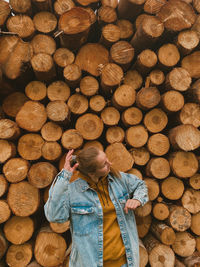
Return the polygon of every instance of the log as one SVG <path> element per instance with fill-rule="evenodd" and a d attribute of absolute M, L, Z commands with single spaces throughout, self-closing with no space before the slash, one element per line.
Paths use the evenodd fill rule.
<path fill-rule="evenodd" d="M 110 144 L 114 143 L 118 142 L 116 143 L 121 143 L 123 142 L 125 137 L 125 133 L 123 129 L 124 128 L 122 128 L 118 126 L 113 126 L 109 128 L 108 128 L 105 135 L 106 139 L 106 141 Z"/>
<path fill-rule="evenodd" d="M 39 233 L 37 234 L 36 239 L 34 250 L 34 254 L 37 261 L 40 265 L 45 266 L 56 266 L 62 263 L 64 259 L 65 253 L 65 251 L 67 247 L 65 240 L 62 236 L 58 234 L 53 232 L 48 228 L 44 228 L 40 229 Z"/>
<path fill-rule="evenodd" d="M 94 140 L 96 141 L 89 141 L 85 142 L 84 147 L 83 145 L 84 148 L 92 146 L 97 147 L 99 150 L 104 151 L 103 145 L 98 141 Z"/>
<path fill-rule="evenodd" d="M 200 237 L 197 237 L 196 240 L 196 247 L 198 252 L 200 252 Z"/>
<path fill-rule="evenodd" d="M 151 224 L 152 220 L 151 215 L 149 215 L 144 217 L 140 217 L 136 216 L 136 218 L 135 216 L 136 220 L 137 227 L 139 238 L 144 238 L 147 234 L 149 231 Z"/>
<path fill-rule="evenodd" d="M 171 246 L 164 245 L 161 243 L 155 238 L 150 234 L 148 234 L 144 239 L 144 244 L 148 252 L 149 256 L 149 262 L 152 267 L 157 266 L 158 264 L 167 266 L 168 267 L 173 267 L 175 262 L 175 255 L 173 251 L 170 247 Z"/>
<path fill-rule="evenodd" d="M 101 112 L 105 107 L 106 106 L 106 102 L 103 96 L 99 95 L 94 95 L 96 96 L 92 96 L 89 101 L 89 106 L 91 110 L 97 113 Z"/>
<path fill-rule="evenodd" d="M 3 0 L 3 1 L 0 2 L 0 8 L 1 12 L 0 17 L 0 26 L 4 25 L 5 22 L 10 13 L 11 9 L 10 8 L 9 3 Z"/>
<path fill-rule="evenodd" d="M 134 161 L 135 164 L 141 166 L 142 166 L 146 165 L 150 158 L 150 154 L 148 150 L 147 151 L 146 147 L 142 147 L 138 148 L 131 148 L 129 151 L 133 157 Z"/>
<path fill-rule="evenodd" d="M 200 212 L 199 212 L 195 214 L 192 214 L 191 221 L 191 229 L 193 233 L 199 236 L 200 234 L 199 220 L 200 218 Z"/>
<path fill-rule="evenodd" d="M 65 80 L 70 87 L 75 88 L 79 85 L 81 78 L 82 73 L 80 67 L 76 64 L 73 63 L 68 65 L 64 68 L 63 73 L 63 75 Z"/>
<path fill-rule="evenodd" d="M 167 0 L 146 0 L 144 4 L 144 11 L 149 14 L 155 15 L 160 12 L 161 7 L 167 3 Z"/>
<path fill-rule="evenodd" d="M 3 176 L 5 175 L 0 175 L 0 197 L 2 197 L 6 192 L 8 188 L 8 183 L 5 177 Z"/>
<path fill-rule="evenodd" d="M 3 233 L 1 231 L 0 233 L 0 259 L 2 259 L 2 258 L 6 252 L 6 251 L 8 247 L 8 243 Z M 4 262 L 0 262 L 1 264 Z M 3 267 L 6 265 L 2 266 L 4 265 L 1 266 Z"/>
<path fill-rule="evenodd" d="M 200 174 L 198 173 L 189 178 L 189 184 L 191 187 L 192 188 L 196 190 L 200 189 Z"/>
<path fill-rule="evenodd" d="M 170 113 L 179 111 L 183 108 L 184 104 L 184 96 L 179 92 L 174 90 L 170 90 L 165 93 L 161 95 L 161 104 L 164 110 L 168 113 Z"/>
<path fill-rule="evenodd" d="M 146 75 L 157 63 L 157 56 L 155 52 L 149 49 L 145 49 L 137 56 L 137 60 L 134 66 L 141 74 Z"/>
<path fill-rule="evenodd" d="M 148 194 L 150 202 L 151 201 L 155 200 L 159 195 L 160 191 L 159 184 L 155 179 L 149 178 L 145 178 L 144 180 L 146 185 L 148 189 Z"/>
<path fill-rule="evenodd" d="M 26 266 L 28 267 L 43 267 L 35 261 L 33 261 Z"/>
<path fill-rule="evenodd" d="M 39 159 L 42 155 L 42 146 L 44 145 L 44 141 L 42 137 L 38 134 L 29 133 L 22 136 L 20 138 L 18 142 L 18 146 L 17 148 L 19 155 L 23 158 L 27 160 L 35 160 Z"/>
<path fill-rule="evenodd" d="M 103 6 L 109 6 L 113 8 L 117 8 L 118 5 L 118 1 L 116 0 L 101 0 L 102 7 Z"/>
<path fill-rule="evenodd" d="M 70 95 L 70 88 L 65 82 L 61 81 L 54 81 L 54 82 L 50 84 L 47 88 L 47 95 L 50 101 L 60 100 L 65 101 L 67 101 Z"/>
<path fill-rule="evenodd" d="M 160 93 L 158 89 L 155 87 L 142 87 L 137 93 L 136 97 L 136 101 L 137 107 L 143 110 L 147 110 L 152 108 L 158 105 L 161 99 Z"/>
<path fill-rule="evenodd" d="M 0 163 L 4 163 L 5 162 L 9 159 L 15 156 L 16 154 L 16 149 L 15 145 L 11 142 L 6 140 L 0 140 L 0 145 L 1 149 L 0 154 Z"/>
<path fill-rule="evenodd" d="M 181 200 L 183 207 L 187 209 L 190 213 L 195 214 L 199 212 L 200 210 L 200 191 L 188 188 L 184 193 L 181 199 Z"/>
<path fill-rule="evenodd" d="M 33 253 L 33 249 L 31 244 L 29 243 L 24 243 L 26 244 L 14 245 L 10 245 L 7 251 L 6 256 L 6 262 L 8 265 L 9 266 L 27 266 L 27 265 L 31 260 Z"/>
<path fill-rule="evenodd" d="M 148 151 L 152 154 L 156 156 L 162 156 L 166 154 L 169 151 L 170 147 L 170 143 L 168 137 L 165 135 L 160 133 L 156 133 L 156 134 L 151 135 L 148 140 L 147 145 Z"/>
<path fill-rule="evenodd" d="M 170 154 L 169 159 L 170 166 L 175 176 L 182 178 L 187 178 L 192 176 L 197 172 L 198 168 L 198 161 L 194 153 L 190 152 L 181 151 L 177 151 Z"/>
<path fill-rule="evenodd" d="M 114 24 L 116 22 L 117 18 L 117 14 L 115 8 L 108 6 L 106 6 L 102 5 L 98 10 L 98 12 L 97 17 L 100 25 L 110 24 L 112 23 Z"/>
<path fill-rule="evenodd" d="M 200 70 L 198 62 L 199 62 L 200 55 L 200 51 L 196 51 L 184 57 L 181 62 L 181 67 L 188 71 L 188 72 L 191 77 L 191 78 L 195 78 L 199 79 L 200 77 Z"/>
<path fill-rule="evenodd" d="M 181 124 L 190 124 L 197 128 L 200 126 L 200 109 L 198 104 L 194 103 L 186 103 L 180 111 L 178 117 Z"/>
<path fill-rule="evenodd" d="M 150 82 L 150 86 L 158 86 L 162 85 L 165 79 L 165 75 L 164 74 L 161 70 L 157 69 L 153 70 L 152 70 L 149 75 Z"/>
<path fill-rule="evenodd" d="M 157 179 L 163 179 L 167 177 L 170 173 L 170 168 L 169 161 L 166 159 L 162 157 L 152 157 L 148 162 L 146 166 L 146 175 L 148 176 L 155 177 Z"/>
<path fill-rule="evenodd" d="M 69 231 L 70 225 L 70 221 L 67 221 L 63 223 L 56 223 L 50 222 L 50 224 L 49 224 L 51 229 L 52 229 L 53 232 L 58 233 L 63 233 L 67 231 L 68 229 Z"/>
<path fill-rule="evenodd" d="M 101 115 L 101 119 L 105 125 L 112 126 L 113 126 L 117 125 L 120 119 L 120 114 L 118 110 L 114 107 L 106 107 L 102 110 Z"/>
<path fill-rule="evenodd" d="M 69 122 L 69 118 L 70 114 L 69 108 L 65 102 L 66 101 L 60 100 L 54 100 L 56 101 L 51 101 L 47 104 L 46 109 L 47 115 L 50 120 L 56 123 L 65 124 Z"/>
<path fill-rule="evenodd" d="M 200 5 L 198 1 L 199 0 L 193 0 L 193 2 L 192 2 L 194 9 L 198 12 L 196 13 L 200 13 Z"/>
<path fill-rule="evenodd" d="M 75 57 L 74 53 L 68 49 L 66 48 L 58 48 L 55 52 L 53 56 L 54 62 L 56 63 L 58 76 L 62 77 L 63 75 L 63 68 L 64 68 L 69 65 L 73 63 L 74 63 Z"/>
<path fill-rule="evenodd" d="M 141 239 L 139 239 L 139 251 L 140 259 L 140 263 L 139 267 L 145 267 L 147 265 L 148 261 L 148 254 L 146 249 Z"/>
<path fill-rule="evenodd" d="M 142 120 L 143 116 L 142 112 L 139 108 L 135 107 L 130 107 L 126 109 L 122 112 L 121 117 L 121 119 L 125 127 L 128 127 L 134 125 L 140 124 Z"/>
<path fill-rule="evenodd" d="M 46 141 L 53 142 L 57 141 L 61 138 L 62 134 L 62 128 L 57 124 L 53 122 L 49 122 L 45 123 L 41 129 L 41 134 L 42 138 L 46 140 Z"/>
<path fill-rule="evenodd" d="M 60 16 L 67 11 L 75 7 L 75 5 L 73 1 L 71 0 L 56 0 L 54 3 L 54 11 L 58 18 Z"/>
<path fill-rule="evenodd" d="M 158 58 L 160 65 L 161 68 L 165 70 L 175 66 L 179 61 L 180 59 L 180 53 L 178 49 L 175 44 L 167 43 L 163 45 L 158 49 Z M 184 68 L 183 65 L 182 67 Z"/>
<path fill-rule="evenodd" d="M 175 242 L 176 236 L 174 231 L 173 228 L 172 228 L 161 222 L 157 221 L 156 221 L 151 224 L 151 229 L 150 227 L 151 232 L 155 235 L 155 237 L 165 245 L 171 245 Z"/>
<path fill-rule="evenodd" d="M 28 99 L 23 93 L 19 92 L 14 92 L 6 97 L 3 101 L 2 108 L 6 115 L 7 115 L 13 118 L 16 117 L 16 116 L 18 112 L 24 104 Z"/>
<path fill-rule="evenodd" d="M 140 170 L 139 172 L 139 170 L 135 168 L 131 168 L 127 173 L 129 173 L 135 175 L 140 179 L 143 180 L 143 176 L 141 172 Z"/>
<path fill-rule="evenodd" d="M 131 1 L 120 1 L 117 9 L 119 18 L 126 19 L 131 21 L 135 21 L 134 20 L 138 14 L 142 11 L 143 5 L 145 2 L 145 0 L 133 0 Z"/>
<path fill-rule="evenodd" d="M 180 256 L 183 257 L 191 256 L 194 253 L 196 244 L 195 239 L 192 235 L 187 232 L 177 232 L 175 241 L 172 245 L 172 247 L 175 253 Z"/>
<path fill-rule="evenodd" d="M 155 203 L 152 210 L 153 216 L 157 219 L 162 221 L 166 219 L 169 215 L 169 210 L 168 205 L 167 205 L 164 203 Z"/>
<path fill-rule="evenodd" d="M 20 135 L 20 129 L 18 125 L 13 121 L 9 119 L 0 119 L 0 138 L 3 139 L 12 140 L 16 140 Z"/>
<path fill-rule="evenodd" d="M 130 147 L 138 148 L 143 147 L 146 143 L 148 139 L 148 132 L 143 125 L 135 125 L 137 126 L 132 126 L 127 129 L 125 133 L 125 139 L 128 145 L 132 146 Z"/>
<path fill-rule="evenodd" d="M 186 266 L 191 267 L 193 266 L 198 267 L 200 266 L 200 252 L 199 254 L 196 250 L 191 256 L 185 257 L 183 261 Z"/>
<path fill-rule="evenodd" d="M 27 101 L 20 109 L 16 116 L 16 121 L 19 126 L 24 129 L 31 132 L 36 132 L 40 130 L 46 121 L 47 119 L 47 115 L 46 110 L 44 105 L 39 102 L 33 101 Z"/>
<path fill-rule="evenodd" d="M 98 93 L 99 88 L 99 84 L 97 79 L 91 76 L 86 76 L 82 78 L 80 82 L 80 92 L 84 95 L 89 97 L 94 95 Z"/>
<path fill-rule="evenodd" d="M 197 33 L 195 31 L 191 30 L 186 30 L 179 33 L 177 39 L 177 46 L 179 49 L 179 50 L 183 56 L 190 54 L 196 47 L 197 49 L 197 47 L 199 43 L 199 37 Z"/>
<path fill-rule="evenodd" d="M 88 108 L 88 99 L 84 96 L 80 94 L 76 94 L 76 93 L 72 95 L 71 95 L 68 100 L 67 104 L 69 108 L 72 113 L 78 115 L 82 114 L 86 112 Z"/>
<path fill-rule="evenodd" d="M 189 88 L 188 92 L 190 95 L 190 99 L 192 99 L 192 101 L 196 103 L 200 103 L 200 87 L 199 89 L 200 82 L 199 84 L 200 80 L 198 79 L 197 81 L 193 83 L 191 87 Z"/>
<path fill-rule="evenodd" d="M 173 205 L 172 204 L 169 208 L 169 212 L 170 212 L 169 216 L 167 220 L 169 225 L 175 230 L 179 232 L 183 232 L 190 228 L 191 224 L 191 215 L 188 210 L 181 206 Z"/>
<path fill-rule="evenodd" d="M 41 33 L 48 34 L 52 33 L 56 28 L 57 24 L 57 20 L 56 16 L 52 13 L 47 11 L 43 11 L 36 13 L 34 17 L 33 18 L 33 22 L 35 27 L 37 31 Z"/>
<path fill-rule="evenodd" d="M 115 107 L 120 110 L 120 109 L 124 109 L 129 107 L 133 105 L 135 101 L 136 93 L 134 89 L 129 85 L 120 85 L 115 91 L 112 97 L 112 102 Z"/>
<path fill-rule="evenodd" d="M 120 40 L 120 28 L 116 25 L 112 23 L 110 23 L 103 26 L 101 34 L 100 43 L 106 47 L 107 48 L 109 48 L 114 44 Z"/>
<path fill-rule="evenodd" d="M 145 114 L 144 119 L 144 124 L 148 130 L 149 131 L 152 133 L 157 133 L 162 131 L 166 126 L 168 122 L 168 118 L 165 112 L 160 109 L 156 108 L 154 108 Z"/>
<path fill-rule="evenodd" d="M 47 91 L 46 84 L 42 82 L 38 81 L 32 81 L 26 85 L 25 89 L 25 93 L 27 97 L 31 100 L 35 101 L 39 101 L 43 100 L 46 96 L 47 95 Z M 22 98 L 23 100 L 23 97 Z"/>
<path fill-rule="evenodd" d="M 22 158 L 11 158 L 13 159 L 9 159 L 4 165 L 3 168 L 3 172 L 8 182 L 12 183 L 16 183 L 21 181 L 25 179 L 27 175 L 30 165 L 28 161 Z"/>
<path fill-rule="evenodd" d="M 50 54 L 48 55 L 53 55 L 55 53 L 56 49 L 56 43 L 54 39 L 50 36 L 43 34 L 36 34 L 32 39 L 30 43 L 33 49 L 34 54 L 43 53 Z"/>
<path fill-rule="evenodd" d="M 139 217 L 145 217 L 149 215 L 150 215 L 152 208 L 152 203 L 149 201 L 143 206 L 138 207 L 135 211 L 135 214 Z"/>
<path fill-rule="evenodd" d="M 42 157 L 47 160 L 52 161 L 56 161 L 61 157 L 62 153 L 62 149 L 61 145 L 57 142 L 53 141 L 55 142 L 45 142 L 43 146 L 42 147 Z"/>
<path fill-rule="evenodd" d="M 136 90 L 140 88 L 142 84 L 143 80 L 141 74 L 136 70 L 128 70 L 124 77 L 124 82 L 123 80 L 124 84 L 126 84 L 132 86 L 134 90 L 135 89 Z"/>
<path fill-rule="evenodd" d="M 25 14 L 31 16 L 32 12 L 31 0 L 10 0 L 9 3 L 12 9 L 12 13 L 13 11 L 16 15 L 18 13 Z"/>
<path fill-rule="evenodd" d="M 125 40 L 129 40 L 133 34 L 134 32 L 133 28 L 133 24 L 128 20 L 124 19 L 118 19 L 116 23 L 116 24 L 120 29 L 120 39 Z"/>
<path fill-rule="evenodd" d="M 161 186 L 161 191 L 164 197 L 165 197 L 170 200 L 176 200 L 180 199 L 183 194 L 184 190 L 184 185 L 183 181 L 175 177 L 171 176 L 162 181 Z"/>
<path fill-rule="evenodd" d="M 11 210 L 8 203 L 4 200 L 0 200 L 0 223 L 3 223 L 7 221 L 11 215 Z"/>
<path fill-rule="evenodd" d="M 47 162 L 41 162 L 40 160 L 40 162 L 33 164 L 32 165 L 29 170 L 28 173 L 27 177 L 30 184 L 37 188 L 44 188 L 50 185 L 52 182 L 57 173 L 57 169 L 51 163 Z"/>
<path fill-rule="evenodd" d="M 177 150 L 190 151 L 197 149 L 200 145 L 200 131 L 194 126 L 189 124 L 185 124 L 183 125 L 179 125 L 169 130 L 169 139 L 171 144 L 173 148 Z"/>
<path fill-rule="evenodd" d="M 51 0 L 33 0 L 33 3 L 36 7 L 38 11 L 52 11 L 52 4 Z"/>
<path fill-rule="evenodd" d="M 115 143 L 108 145 L 105 150 L 105 152 L 110 162 L 112 162 L 112 164 L 113 168 L 117 168 L 119 170 L 124 172 L 127 171 L 132 168 L 134 161 L 131 155 L 122 143 Z"/>
<path fill-rule="evenodd" d="M 78 149 L 82 146 L 83 142 L 83 138 L 81 134 L 80 134 L 78 130 L 72 129 L 68 129 L 70 130 L 66 130 L 63 134 L 61 139 L 61 143 L 64 148 L 68 150 L 73 149 Z"/>
<path fill-rule="evenodd" d="M 100 137 L 102 133 L 103 129 L 103 123 L 101 119 L 96 115 L 91 113 L 86 113 L 78 118 L 75 125 L 75 129 L 79 131 L 79 132 L 83 137 L 84 139 L 89 140 L 94 140 Z"/>
<path fill-rule="evenodd" d="M 12 216 L 4 225 L 4 233 L 7 240 L 13 244 L 18 245 L 23 244 L 29 240 L 32 236 L 34 231 L 34 223 L 32 218 L 30 217 L 26 217 Z"/>

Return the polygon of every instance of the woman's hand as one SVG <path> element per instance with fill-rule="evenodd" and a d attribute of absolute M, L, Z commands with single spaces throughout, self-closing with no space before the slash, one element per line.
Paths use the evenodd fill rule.
<path fill-rule="evenodd" d="M 126 214 L 128 213 L 128 209 L 133 210 L 134 210 L 141 205 L 141 202 L 139 200 L 135 199 L 128 199 L 125 205 L 125 206 L 124 210 Z"/>
<path fill-rule="evenodd" d="M 70 149 L 66 156 L 64 166 L 63 168 L 68 171 L 73 172 L 75 171 L 79 164 L 77 163 L 72 167 L 70 166 L 70 162 L 72 159 L 72 155 L 74 151 L 73 148 L 71 151 Z"/>

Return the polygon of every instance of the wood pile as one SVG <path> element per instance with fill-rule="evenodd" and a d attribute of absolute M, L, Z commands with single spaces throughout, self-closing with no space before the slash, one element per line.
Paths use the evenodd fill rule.
<path fill-rule="evenodd" d="M 65 155 L 68 150 L 74 148 L 75 152 L 86 146 L 94 145 L 105 151 L 114 166 L 123 171 L 135 174 L 147 183 L 150 201 L 143 207 L 139 207 L 135 212 L 139 236 L 141 240 L 140 247 L 141 260 L 140 267 L 149 266 L 179 267 L 186 266 L 200 266 L 200 173 L 199 169 L 200 133 L 200 6 L 199 0 L 119 0 L 63 0 L 11 0 L 7 2 L 0 0 L 0 172 L 0 267 L 6 266 L 19 267 L 27 266 L 32 267 L 68 267 L 71 239 L 69 231 L 69 222 L 59 224 L 47 222 L 44 215 L 43 206 L 48 197 L 48 190 L 57 172 L 62 169 Z"/>

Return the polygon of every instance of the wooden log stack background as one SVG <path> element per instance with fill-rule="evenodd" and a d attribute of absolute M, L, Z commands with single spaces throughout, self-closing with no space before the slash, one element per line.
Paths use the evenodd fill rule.
<path fill-rule="evenodd" d="M 7 2 L 0 0 L 0 172 L 0 267 L 8 266 L 17 267 L 62 267 L 68 266 L 71 239 L 68 222 L 62 224 L 48 223 L 44 216 L 43 207 L 48 197 L 48 190 L 57 172 L 62 169 L 65 155 L 69 149 L 75 149 L 75 153 L 85 146 L 94 145 L 105 151 L 114 166 L 123 171 L 132 173 L 145 180 L 149 190 L 150 201 L 143 207 L 139 207 L 135 212 L 140 240 L 141 267 L 148 266 L 164 267 L 200 266 L 200 174 L 199 170 L 200 130 L 200 2 L 195 0 L 89 0 L 11 0 Z"/>

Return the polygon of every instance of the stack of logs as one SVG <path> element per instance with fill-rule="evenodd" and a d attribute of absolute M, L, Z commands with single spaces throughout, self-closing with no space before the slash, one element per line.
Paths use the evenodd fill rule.
<path fill-rule="evenodd" d="M 149 190 L 149 202 L 143 207 L 139 207 L 135 212 L 140 240 L 140 266 L 191 267 L 200 265 L 200 174 L 199 170 L 200 132 L 200 2 L 196 0 L 123 0 L 84 0 L 11 0 L 7 2 L 0 0 L 0 132 L 0 266 L 28 267 L 68 267 L 71 239 L 68 222 L 62 224 L 48 223 L 44 216 L 43 207 L 48 197 L 48 190 L 57 172 L 62 169 L 65 155 L 69 149 L 75 149 L 75 153 L 83 147 L 93 145 L 105 151 L 108 157 L 119 170 L 132 173 L 145 180 Z"/>

